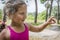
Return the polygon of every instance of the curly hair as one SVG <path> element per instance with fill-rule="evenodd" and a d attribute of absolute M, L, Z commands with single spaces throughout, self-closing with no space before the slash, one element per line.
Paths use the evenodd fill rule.
<path fill-rule="evenodd" d="M 15 13 L 18 9 L 20 7 L 23 5 L 27 5 L 26 4 L 25 2 L 20 0 L 21 1 L 17 0 L 9 0 L 6 4 L 4 8 L 6 13 L 8 12 L 11 13 Z"/>

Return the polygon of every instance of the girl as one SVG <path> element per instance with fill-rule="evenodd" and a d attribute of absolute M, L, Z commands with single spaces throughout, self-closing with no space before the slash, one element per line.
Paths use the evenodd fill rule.
<path fill-rule="evenodd" d="M 38 27 L 34 27 L 33 25 L 26 23 L 24 23 L 24 21 L 26 18 L 27 10 L 27 6 L 25 2 L 21 1 L 13 0 L 15 1 L 8 1 L 5 6 L 4 9 L 4 13 L 6 13 L 6 14 L 11 20 L 11 24 L 10 25 L 5 27 L 6 28 L 2 30 L 0 34 L 0 40 L 29 40 L 29 30 L 33 32 L 39 32 L 43 30 L 46 26 L 50 24 L 54 24 L 55 22 L 54 17 L 49 18 L 47 21 L 48 22 L 46 22 L 40 26 Z"/>

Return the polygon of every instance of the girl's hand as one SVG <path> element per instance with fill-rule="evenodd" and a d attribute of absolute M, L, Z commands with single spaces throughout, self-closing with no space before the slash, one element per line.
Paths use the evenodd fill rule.
<path fill-rule="evenodd" d="M 4 22 L 0 20 L 0 25 Z"/>
<path fill-rule="evenodd" d="M 47 21 L 48 24 L 52 24 L 56 23 L 56 21 L 54 17 L 50 17 Z"/>

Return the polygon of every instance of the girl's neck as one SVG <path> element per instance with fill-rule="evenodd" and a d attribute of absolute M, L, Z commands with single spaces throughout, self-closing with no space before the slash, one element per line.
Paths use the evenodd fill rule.
<path fill-rule="evenodd" d="M 20 24 L 13 22 L 12 21 L 11 26 L 14 27 L 19 28 L 24 26 L 24 24 L 22 23 Z"/>

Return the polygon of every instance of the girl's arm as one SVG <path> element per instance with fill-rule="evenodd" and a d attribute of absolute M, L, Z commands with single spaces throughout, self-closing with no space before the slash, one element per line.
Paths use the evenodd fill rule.
<path fill-rule="evenodd" d="M 47 27 L 48 23 L 46 22 L 43 24 L 38 26 L 34 26 L 30 24 L 28 24 L 29 28 L 30 31 L 35 32 L 39 32 L 43 30 L 43 29 Z"/>
<path fill-rule="evenodd" d="M 35 32 L 39 32 L 43 30 L 45 28 L 50 24 L 54 24 L 56 22 L 54 18 L 55 17 L 50 17 L 52 18 L 49 18 L 46 22 L 41 25 L 34 27 L 33 25 L 29 24 L 28 23 L 29 29 L 30 31 Z"/>

